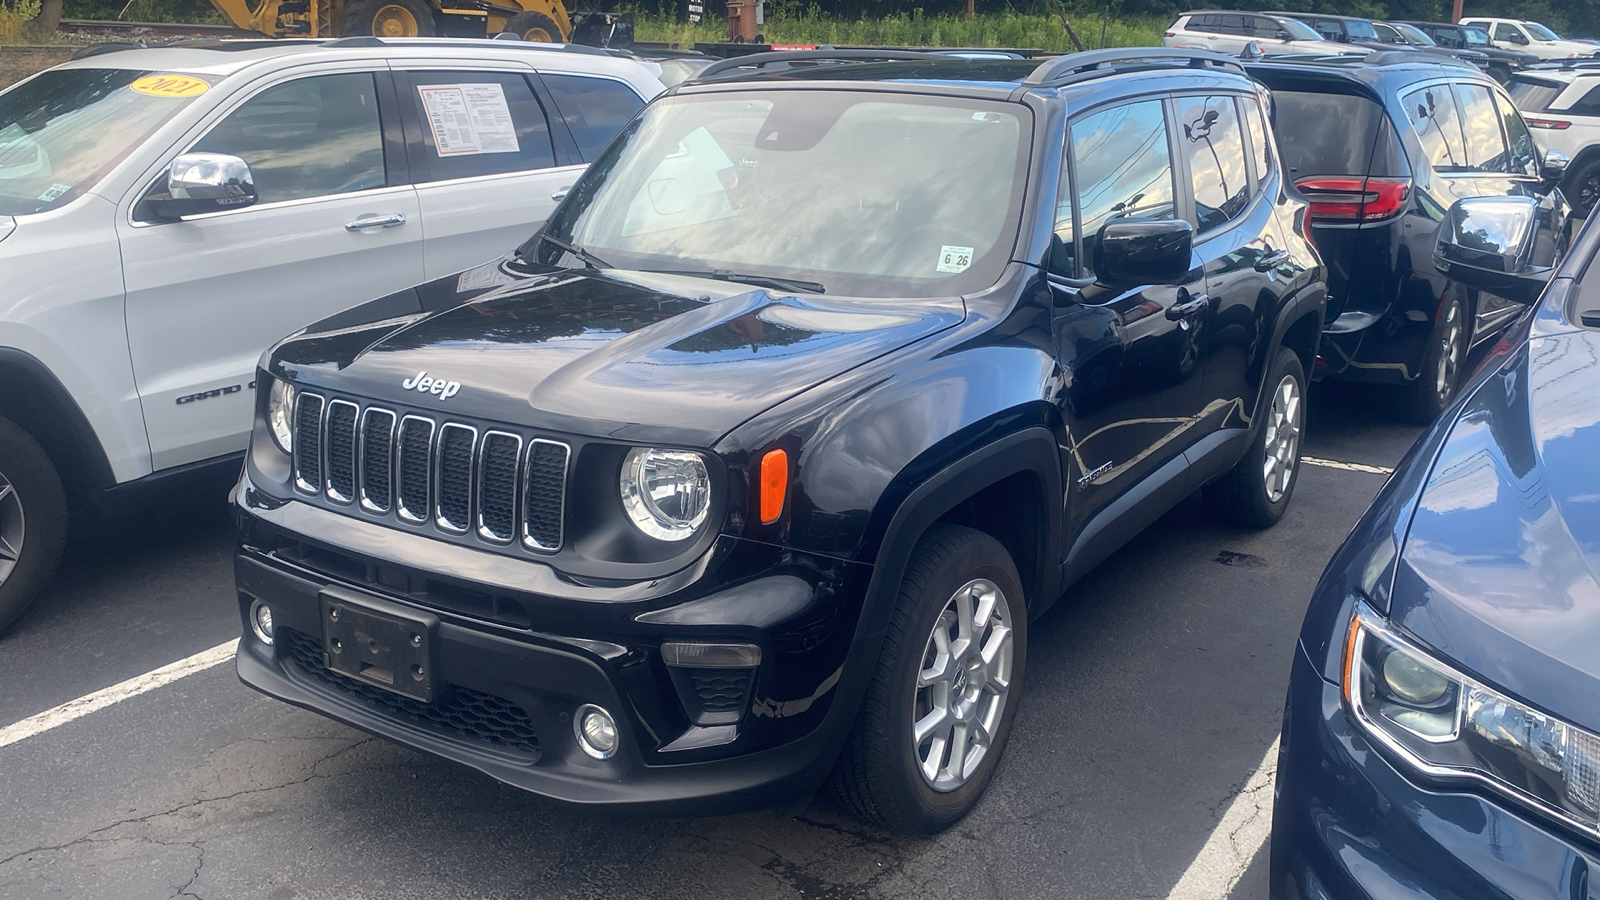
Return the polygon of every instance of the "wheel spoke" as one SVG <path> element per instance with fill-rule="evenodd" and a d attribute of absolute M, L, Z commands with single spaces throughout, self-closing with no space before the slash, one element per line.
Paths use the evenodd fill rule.
<path fill-rule="evenodd" d="M 920 767 L 924 776 L 930 783 L 934 783 L 938 778 L 943 767 L 944 761 L 951 743 L 951 734 L 949 730 L 944 733 L 937 735 L 933 738 L 927 755 L 922 759 Z"/>
<path fill-rule="evenodd" d="M 968 753 L 971 731 L 971 726 L 966 724 L 956 724 L 953 729 L 950 740 L 950 751 L 948 764 L 945 768 L 946 774 L 958 781 L 964 780 L 965 761 Z"/>
<path fill-rule="evenodd" d="M 933 734 L 941 729 L 948 730 L 951 724 L 947 704 L 939 704 L 926 715 L 914 724 L 914 739 L 919 746 Z"/>
<path fill-rule="evenodd" d="M 14 493 L 14 487 L 9 484 L 0 484 L 0 502 L 2 502 Z"/>
<path fill-rule="evenodd" d="M 980 656 L 986 668 L 988 676 L 992 680 L 998 675 L 1002 674 L 997 665 L 1003 652 L 1009 648 L 1012 635 L 1012 629 L 1006 626 L 997 624 L 991 631 L 988 639 L 980 650 Z"/>
<path fill-rule="evenodd" d="M 15 562 L 19 556 L 19 551 L 15 548 L 2 536 L 0 536 L 0 562 Z"/>
<path fill-rule="evenodd" d="M 919 672 L 918 687 L 925 687 L 948 680 L 952 658 L 950 641 L 947 628 L 936 627 L 931 637 L 935 650 L 932 665 Z"/>

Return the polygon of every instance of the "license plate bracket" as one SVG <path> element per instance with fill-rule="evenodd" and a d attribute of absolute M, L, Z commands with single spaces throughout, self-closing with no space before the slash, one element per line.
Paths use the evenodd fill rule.
<path fill-rule="evenodd" d="M 433 649 L 439 621 L 436 616 L 375 597 L 330 586 L 320 592 L 324 661 L 330 670 L 394 693 L 425 702 L 432 702 L 435 691 Z"/>

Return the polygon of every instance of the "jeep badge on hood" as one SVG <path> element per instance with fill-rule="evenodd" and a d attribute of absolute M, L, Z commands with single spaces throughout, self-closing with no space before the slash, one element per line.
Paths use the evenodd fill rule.
<path fill-rule="evenodd" d="M 407 390 L 415 390 L 422 393 L 437 395 L 441 401 L 446 400 L 458 393 L 461 387 L 459 382 L 427 377 L 426 370 L 418 372 L 416 376 L 406 379 L 402 383 L 403 388 Z"/>

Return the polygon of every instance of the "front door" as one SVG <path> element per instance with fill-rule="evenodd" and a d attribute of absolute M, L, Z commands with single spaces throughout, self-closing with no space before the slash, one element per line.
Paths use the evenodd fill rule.
<path fill-rule="evenodd" d="M 1075 498 L 1068 508 L 1072 533 L 1079 533 L 1096 515 L 1137 487 L 1175 492 L 1178 498 L 1188 489 L 1179 481 L 1148 480 L 1153 474 L 1179 459 L 1195 438 L 1203 404 L 1199 361 L 1191 321 L 1204 305 L 1204 275 L 1197 265 L 1185 283 L 1115 291 L 1096 284 L 1078 291 L 1057 288 L 1054 321 L 1057 352 L 1068 378 L 1062 398 L 1069 435 L 1067 477 Z M 1091 111 L 1072 122 L 1069 151 L 1073 179 L 1063 179 L 1051 265 L 1053 273 L 1068 277 L 1092 277 L 1099 231 L 1106 223 L 1122 217 L 1170 218 L 1179 217 L 1170 132 L 1164 100 L 1151 98 Z"/>
<path fill-rule="evenodd" d="M 250 165 L 260 200 L 251 207 L 167 222 L 143 216 L 133 196 L 118 226 L 125 281 L 128 340 L 155 470 L 243 450 L 252 420 L 255 363 L 274 341 L 334 312 L 420 282 L 423 274 L 419 210 L 415 192 L 386 157 L 376 78 L 388 76 L 363 70 L 300 77 L 263 88 L 235 107 L 189 149 L 240 156 Z"/>

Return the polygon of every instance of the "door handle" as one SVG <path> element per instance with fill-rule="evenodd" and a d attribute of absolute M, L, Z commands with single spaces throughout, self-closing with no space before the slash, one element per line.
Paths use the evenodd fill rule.
<path fill-rule="evenodd" d="M 345 230 L 355 232 L 370 228 L 389 228 L 405 224 L 407 217 L 402 213 L 394 213 L 385 215 L 373 215 L 363 216 L 345 224 Z"/>
<path fill-rule="evenodd" d="M 1266 272 L 1275 268 L 1289 259 L 1290 253 L 1286 250 L 1280 249 L 1257 259 L 1253 266 L 1257 272 Z"/>
<path fill-rule="evenodd" d="M 567 196 L 571 189 L 572 185 L 568 185 L 554 192 L 550 196 L 551 199 L 558 202 L 562 200 Z"/>
<path fill-rule="evenodd" d="M 1169 306 L 1166 311 L 1166 318 L 1173 321 L 1181 321 L 1192 317 L 1207 309 L 1210 303 L 1209 297 L 1204 294 L 1193 294 L 1189 300 Z"/>

